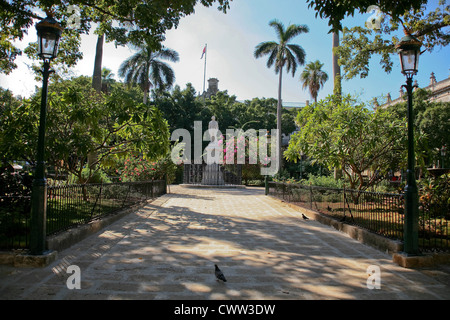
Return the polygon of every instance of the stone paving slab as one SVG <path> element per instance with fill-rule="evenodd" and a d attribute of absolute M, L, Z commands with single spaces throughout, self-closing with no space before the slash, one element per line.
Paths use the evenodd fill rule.
<path fill-rule="evenodd" d="M 177 299 L 188 300 L 271 299 L 276 300 L 297 299 L 450 299 L 450 283 L 443 281 L 446 277 L 433 269 L 426 272 L 403 268 L 393 263 L 391 256 L 353 240 L 347 235 L 313 220 L 303 221 L 298 211 L 264 194 L 264 190 L 259 188 L 231 189 L 206 189 L 171 186 L 170 192 L 68 249 L 58 253 L 58 260 L 45 268 L 16 268 L 0 265 L 0 299 L 41 299 L 64 300 L 79 299 L 100 300 Z M 367 288 L 368 268 L 371 264 L 380 267 L 381 289 Z M 67 282 L 70 275 L 66 269 L 72 265 L 79 266 L 81 274 L 81 289 L 68 289 Z M 228 279 L 226 283 L 218 282 L 213 275 L 215 262 L 222 269 Z"/>

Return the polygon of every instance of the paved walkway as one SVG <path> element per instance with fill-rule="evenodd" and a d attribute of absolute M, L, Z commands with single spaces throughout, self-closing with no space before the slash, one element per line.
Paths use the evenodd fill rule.
<path fill-rule="evenodd" d="M 0 299 L 450 299 L 450 285 L 439 278 L 438 271 L 422 272 L 403 268 L 392 263 L 391 256 L 359 243 L 342 233 L 312 220 L 304 221 L 298 212 L 275 199 L 265 196 L 262 189 L 255 188 L 237 189 L 207 189 L 171 187 L 171 193 L 159 198 L 142 209 L 123 218 L 106 229 L 59 253 L 57 261 L 45 268 L 16 268 L 0 266 Z M 369 290 L 367 286 L 367 269 L 371 264 L 380 267 L 381 288 Z M 78 265 L 81 273 L 81 289 L 68 290 L 67 285 L 69 265 Z M 216 281 L 214 275 L 215 262 L 222 269 L 228 279 L 226 283 Z"/>

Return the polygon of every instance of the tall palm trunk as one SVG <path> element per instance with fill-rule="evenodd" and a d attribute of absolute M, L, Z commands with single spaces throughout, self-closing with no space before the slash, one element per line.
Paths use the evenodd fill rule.
<path fill-rule="evenodd" d="M 341 83 L 340 72 L 340 67 L 338 63 L 338 57 L 335 52 L 335 49 L 340 46 L 339 45 L 339 31 L 337 31 L 333 33 L 332 41 L 333 59 L 333 73 L 334 89 L 333 91 L 336 96 L 337 93 L 340 97 L 341 93 L 341 86 L 340 81 Z M 342 171 L 338 167 L 334 167 L 334 179 L 338 180 L 338 178 L 342 177 Z"/>
<path fill-rule="evenodd" d="M 333 48 L 332 46 L 333 54 L 333 93 L 336 97 L 337 95 L 340 100 L 341 92 L 341 84 L 340 67 L 338 63 L 338 57 L 336 53 L 335 52 L 336 48 L 339 47 L 339 31 L 333 33 Z"/>
<path fill-rule="evenodd" d="M 100 93 L 102 90 L 102 64 L 103 48 L 104 36 L 103 34 L 98 36 L 97 42 L 96 51 L 92 81 L 92 87 L 97 91 L 95 92 Z M 85 188 L 83 188 L 83 197 L 87 202 L 87 196 Z M 94 156 L 96 160 L 97 159 L 97 155 L 95 152 L 91 152 L 91 156 Z M 92 169 L 91 164 L 89 164 L 89 168 Z"/>
<path fill-rule="evenodd" d="M 94 69 L 92 82 L 92 86 L 97 92 L 101 92 L 102 86 L 102 74 L 101 76 L 102 68 L 103 44 L 104 40 L 104 36 L 103 34 L 98 36 L 96 50 L 95 60 L 94 65 Z"/>
<path fill-rule="evenodd" d="M 278 149 L 278 159 L 277 157 L 279 172 L 281 172 L 283 162 L 282 159 L 282 143 L 281 145 L 282 139 L 282 130 L 281 126 L 282 114 L 282 76 L 283 66 L 280 67 L 279 82 L 278 93 L 277 114 L 277 127 L 278 133 L 277 137 Z"/>
<path fill-rule="evenodd" d="M 339 73 L 340 75 L 340 67 L 338 63 L 338 58 L 336 54 L 335 53 L 335 48 L 339 47 L 339 31 L 333 33 L 333 39 L 332 37 L 333 45 L 333 77 L 334 81 L 336 81 L 336 77 Z"/>
<path fill-rule="evenodd" d="M 144 95 L 143 99 L 143 103 L 146 104 L 147 104 L 149 95 L 149 84 L 147 79 L 145 86 L 144 84 L 143 95 Z"/>
<path fill-rule="evenodd" d="M 150 81 L 149 76 L 150 78 L 149 71 L 150 73 L 151 55 L 152 53 L 149 49 L 147 53 L 147 57 L 146 61 L 148 61 L 148 62 L 145 68 L 145 72 L 144 77 L 145 77 L 144 84 L 143 92 L 144 96 L 143 101 L 144 104 L 147 104 L 149 96 L 150 86 Z"/>

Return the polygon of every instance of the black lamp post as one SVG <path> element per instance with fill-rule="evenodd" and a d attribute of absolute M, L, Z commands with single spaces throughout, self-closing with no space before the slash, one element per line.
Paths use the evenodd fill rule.
<path fill-rule="evenodd" d="M 398 50 L 401 64 L 402 72 L 407 78 L 406 85 L 402 86 L 406 88 L 408 99 L 408 110 L 407 114 L 408 120 L 408 154 L 407 183 L 405 189 L 405 211 L 404 230 L 404 252 L 408 255 L 415 255 L 419 254 L 418 245 L 418 190 L 415 177 L 415 165 L 414 142 L 414 118 L 412 102 L 412 93 L 413 89 L 412 80 L 413 76 L 417 73 L 420 52 L 421 42 L 407 32 L 406 34 L 396 46 Z"/>
<path fill-rule="evenodd" d="M 38 40 L 38 56 L 44 60 L 43 72 L 43 82 L 41 104 L 37 154 L 35 172 L 32 189 L 30 244 L 30 253 L 34 255 L 41 255 L 45 252 L 46 224 L 47 194 L 47 184 L 45 176 L 45 134 L 46 120 L 47 98 L 47 88 L 50 71 L 50 61 L 56 57 L 60 38 L 62 32 L 62 28 L 51 14 L 47 13 L 47 17 L 38 23 L 36 25 Z"/>

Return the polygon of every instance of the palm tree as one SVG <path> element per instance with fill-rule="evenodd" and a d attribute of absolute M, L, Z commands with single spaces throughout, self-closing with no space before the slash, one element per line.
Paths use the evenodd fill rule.
<path fill-rule="evenodd" d="M 173 62 L 179 61 L 179 54 L 174 50 L 167 48 L 162 48 L 161 50 L 154 52 L 149 45 L 143 47 L 136 53 L 122 63 L 119 69 L 119 76 L 125 78 L 125 82 L 129 84 L 136 84 L 140 85 L 144 93 L 144 103 L 147 103 L 149 92 L 151 87 L 156 87 L 162 89 L 171 87 L 175 80 L 175 75 L 173 69 L 166 63 L 159 60 L 160 59 L 164 59 Z"/>
<path fill-rule="evenodd" d="M 320 89 L 328 79 L 327 73 L 321 70 L 323 64 L 318 60 L 308 63 L 305 68 L 301 74 L 300 79 L 301 80 L 303 89 L 308 88 L 311 96 L 316 103 L 317 101 L 318 92 Z"/>
<path fill-rule="evenodd" d="M 101 74 L 102 86 L 102 92 L 108 93 L 109 89 L 110 86 L 115 82 L 114 75 L 111 69 L 104 67 L 103 66 Z"/>
<path fill-rule="evenodd" d="M 275 29 L 279 42 L 271 41 L 259 43 L 256 47 L 254 53 L 255 58 L 259 58 L 268 54 L 267 67 L 269 68 L 275 64 L 275 71 L 279 76 L 278 93 L 277 116 L 278 142 L 278 155 L 279 170 L 282 166 L 281 145 L 281 132 L 282 104 L 281 94 L 282 88 L 282 76 L 283 68 L 286 66 L 288 72 L 292 71 L 292 76 L 294 76 L 298 65 L 303 65 L 305 62 L 305 51 L 301 46 L 294 44 L 289 44 L 289 41 L 299 34 L 309 32 L 309 28 L 305 25 L 290 25 L 285 29 L 284 25 L 276 19 L 269 22 L 269 25 Z"/>

